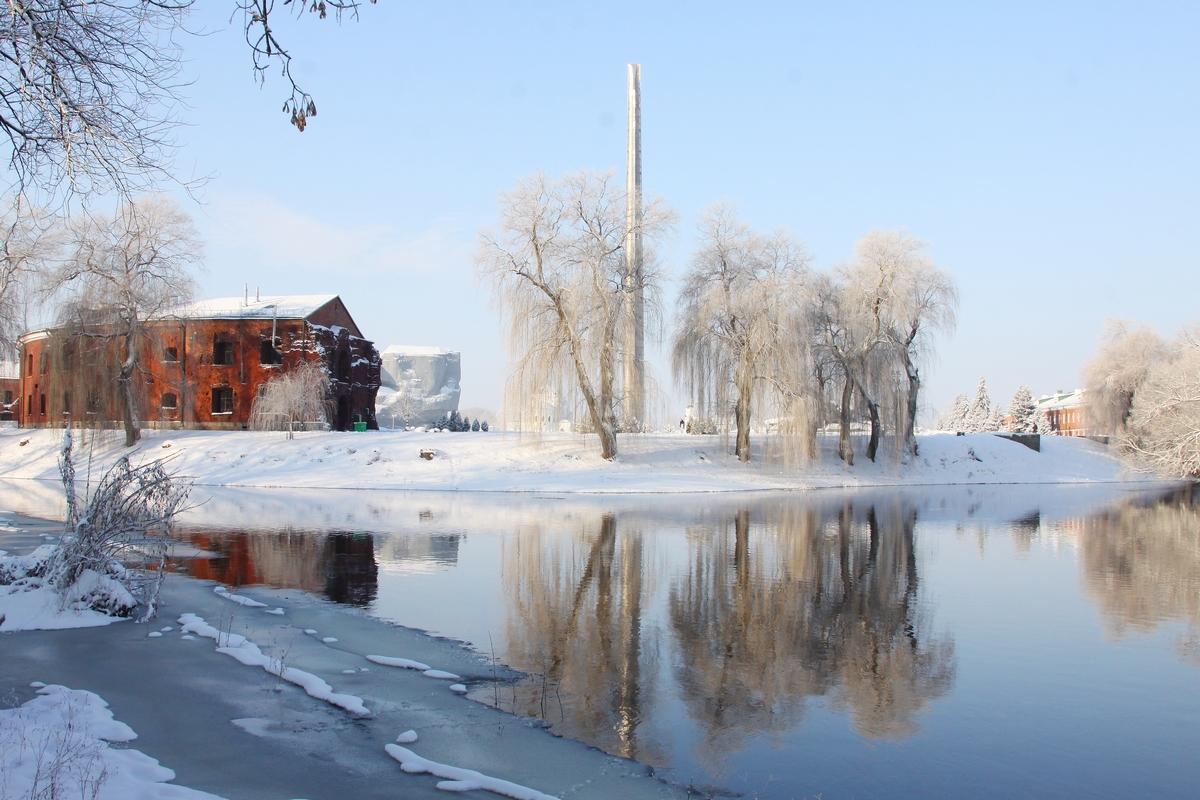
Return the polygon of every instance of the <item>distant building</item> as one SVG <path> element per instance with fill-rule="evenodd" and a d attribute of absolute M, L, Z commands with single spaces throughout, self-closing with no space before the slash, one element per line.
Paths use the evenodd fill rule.
<path fill-rule="evenodd" d="M 19 362 L 5 361 L 0 363 L 0 421 L 19 421 L 21 389 Z"/>
<path fill-rule="evenodd" d="M 1084 390 L 1074 390 L 1067 392 L 1060 390 L 1053 394 L 1042 396 L 1038 401 L 1038 410 L 1039 418 L 1048 420 L 1050 424 L 1050 431 L 1056 435 L 1069 436 L 1087 436 L 1091 434 L 1086 424 Z"/>
<path fill-rule="evenodd" d="M 267 380 L 301 363 L 318 360 L 324 364 L 331 379 L 329 424 L 336 430 L 350 430 L 357 419 L 376 429 L 375 398 L 380 385 L 380 357 L 372 342 L 365 339 L 339 297 L 332 295 L 292 295 L 255 298 L 232 297 L 193 301 L 154 316 L 145 325 L 146 335 L 140 343 L 138 417 L 143 428 L 247 429 L 253 401 Z M 20 419 L 23 426 L 60 426 L 70 421 L 107 428 L 122 419 L 115 381 L 123 341 L 101 327 L 77 329 L 61 327 L 27 333 L 18 338 L 21 372 L 19 381 Z"/>

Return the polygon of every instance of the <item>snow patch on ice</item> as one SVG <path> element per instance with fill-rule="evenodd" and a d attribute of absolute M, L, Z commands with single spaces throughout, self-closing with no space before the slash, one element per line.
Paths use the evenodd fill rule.
<path fill-rule="evenodd" d="M 232 724 L 240 728 L 249 734 L 259 737 L 263 737 L 267 736 L 267 728 L 272 724 L 272 720 L 264 718 L 240 718 L 231 720 Z"/>
<path fill-rule="evenodd" d="M 0 768 L 5 796 L 28 797 L 59 797 L 78 796 L 95 797 L 99 800 L 221 800 L 219 796 L 167 783 L 175 778 L 174 772 L 138 750 L 109 748 L 107 742 L 130 742 L 138 736 L 128 725 L 116 720 L 103 698 L 91 692 L 37 682 L 39 696 L 16 708 L 0 711 Z"/>
<path fill-rule="evenodd" d="M 416 670 L 424 672 L 432 669 L 429 665 L 416 661 L 404 658 L 398 658 L 375 655 L 366 655 L 367 660 L 382 665 Z"/>
<path fill-rule="evenodd" d="M 482 789 L 516 800 L 560 800 L 550 795 L 518 784 L 488 776 L 476 771 L 439 763 L 420 757 L 408 749 L 395 744 L 387 744 L 384 750 L 400 764 L 403 771 L 414 774 L 428 773 L 447 780 L 451 785 L 450 791 L 468 791 L 457 785 L 471 783 L 471 790 Z M 439 782 L 438 789 L 443 788 L 443 782 Z"/>
<path fill-rule="evenodd" d="M 255 608 L 264 608 L 268 605 L 247 597 L 229 592 L 229 590 L 222 586 L 218 586 L 214 588 L 214 592 L 223 598 L 239 604 L 246 607 Z"/>
<path fill-rule="evenodd" d="M 450 672 L 436 669 L 428 669 L 423 671 L 423 674 L 427 677 L 436 679 L 455 680 L 461 679 L 461 676 Z"/>
<path fill-rule="evenodd" d="M 147 634 L 148 638 L 160 638 L 164 635 L 158 631 L 154 631 Z"/>
<path fill-rule="evenodd" d="M 271 609 L 266 611 L 265 613 L 275 615 L 284 615 L 285 613 L 284 608 L 277 608 Z"/>
<path fill-rule="evenodd" d="M 464 684 L 456 683 L 452 684 L 448 687 L 451 691 L 458 693 L 467 693 L 467 688 Z"/>
<path fill-rule="evenodd" d="M 415 730 L 410 729 L 398 735 L 395 741 L 401 744 L 407 744 L 416 742 L 418 740 L 418 736 Z"/>
<path fill-rule="evenodd" d="M 284 665 L 282 661 L 263 654 L 257 644 L 242 635 L 221 631 L 206 623 L 203 618 L 190 612 L 181 616 L 178 621 L 183 626 L 182 630 L 217 641 L 217 652 L 231 656 L 244 665 L 260 667 L 269 673 L 300 687 L 311 696 L 342 708 L 358 716 L 372 716 L 360 697 L 347 694 L 335 693 L 330 685 L 316 675 Z"/>
<path fill-rule="evenodd" d="M 327 644 L 337 643 L 338 639 L 334 637 L 325 637 L 321 640 Z"/>

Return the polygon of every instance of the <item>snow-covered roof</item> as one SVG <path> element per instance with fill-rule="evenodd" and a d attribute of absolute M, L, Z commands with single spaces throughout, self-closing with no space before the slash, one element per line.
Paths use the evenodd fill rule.
<path fill-rule="evenodd" d="M 382 355 L 391 354 L 414 356 L 443 355 L 458 352 L 444 348 L 429 346 L 417 346 L 391 345 L 382 351 Z"/>
<path fill-rule="evenodd" d="M 1038 408 L 1042 411 L 1054 409 L 1073 408 L 1083 405 L 1084 401 L 1084 390 L 1079 389 L 1066 392 L 1060 390 L 1053 394 L 1042 396 L 1038 401 Z"/>
<path fill-rule="evenodd" d="M 203 319 L 226 318 L 238 319 L 247 318 L 294 318 L 305 319 L 327 304 L 336 299 L 337 295 L 281 295 L 277 296 L 261 296 L 255 300 L 247 302 L 244 296 L 213 298 L 193 301 L 165 310 L 156 316 L 162 318 L 169 317 Z"/>

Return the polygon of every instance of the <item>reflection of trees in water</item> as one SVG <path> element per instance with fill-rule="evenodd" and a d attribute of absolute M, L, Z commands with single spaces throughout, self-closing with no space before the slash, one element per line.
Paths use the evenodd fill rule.
<path fill-rule="evenodd" d="M 377 568 L 372 535 L 364 533 L 317 533 L 287 528 L 275 531 L 218 531 L 184 530 L 180 534 L 198 548 L 218 554 L 216 558 L 196 559 L 189 562 L 188 568 L 195 577 L 219 581 L 233 586 L 263 584 L 281 588 L 295 588 L 323 595 L 336 602 L 365 606 L 374 600 L 378 592 Z"/>
<path fill-rule="evenodd" d="M 917 569 L 913 538 L 915 511 L 897 506 L 869 509 L 858 518 L 850 504 L 830 519 L 822 520 L 816 510 L 787 505 L 767 509 L 759 520 L 742 510 L 722 526 L 693 531 L 691 566 L 671 589 L 671 620 L 682 655 L 679 682 L 692 715 L 707 729 L 705 748 L 714 754 L 736 746 L 744 735 L 789 729 L 801 718 L 805 698 L 836 690 L 834 704 L 847 710 L 860 734 L 874 738 L 906 736 L 915 730 L 915 716 L 929 701 L 949 691 L 954 679 L 953 641 L 930 636 L 916 601 Z"/>
<path fill-rule="evenodd" d="M 636 736 L 642 717 L 642 697 L 653 693 L 653 669 L 643 669 L 642 608 L 648 587 L 644 578 L 644 546 L 640 530 L 618 533 L 616 518 L 604 514 L 597 525 L 579 524 L 570 535 L 563 535 L 557 527 L 547 536 L 538 525 L 523 526 L 504 552 L 504 584 L 510 596 L 506 626 L 507 659 L 513 667 L 540 675 L 513 688 L 512 697 L 500 702 L 518 713 L 552 719 L 563 733 L 584 739 L 623 757 L 655 760 Z"/>
<path fill-rule="evenodd" d="M 900 505 L 856 511 L 849 505 L 824 517 L 817 509 L 786 503 L 760 511 L 741 510 L 718 522 L 688 528 L 688 558 L 671 583 L 667 603 L 675 677 L 688 712 L 705 732 L 708 755 L 735 748 L 744 737 L 764 732 L 782 733 L 800 723 L 807 697 L 830 695 L 865 737 L 902 737 L 915 730 L 915 716 L 933 699 L 949 691 L 954 679 L 953 641 L 932 636 L 917 601 L 917 567 L 913 540 L 916 512 Z M 512 667 L 538 675 L 503 692 L 502 707 L 553 721 L 557 732 L 585 740 L 615 754 L 657 762 L 661 747 L 643 732 L 644 715 L 657 693 L 657 630 L 643 618 L 654 594 L 651 576 L 665 553 L 648 554 L 643 534 L 607 514 L 594 523 L 574 521 L 574 527 L 526 525 L 504 546 L 503 583 L 508 595 L 504 653 Z"/>
<path fill-rule="evenodd" d="M 1187 623 L 1188 631 L 1177 642 L 1181 657 L 1200 664 L 1200 506 L 1196 487 L 1188 486 L 1148 504 L 1132 502 L 1084 521 L 1081 542 L 1086 588 L 1101 611 L 1110 635 L 1121 637 L 1133 632 L 1149 632 L 1165 621 L 1179 620 Z"/>

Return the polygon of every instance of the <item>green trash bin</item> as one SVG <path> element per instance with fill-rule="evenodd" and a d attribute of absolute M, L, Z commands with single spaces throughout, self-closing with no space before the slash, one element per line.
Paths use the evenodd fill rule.
<path fill-rule="evenodd" d="M 367 429 L 367 422 L 355 422 L 353 424 L 355 432 L 365 432 Z"/>

